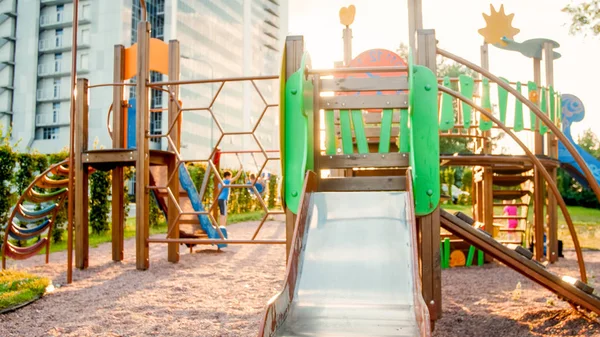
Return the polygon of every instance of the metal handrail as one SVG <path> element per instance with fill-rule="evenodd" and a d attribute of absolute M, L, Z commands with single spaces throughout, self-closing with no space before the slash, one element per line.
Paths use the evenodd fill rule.
<path fill-rule="evenodd" d="M 566 207 L 566 205 L 559 191 L 552 178 L 541 162 L 517 136 L 505 125 L 492 114 L 469 99 L 461 94 L 454 91 L 441 85 L 438 85 L 439 90 L 444 92 L 466 103 L 484 115 L 497 125 L 512 138 L 516 141 L 519 146 L 524 150 L 526 154 L 532 161 L 535 166 L 542 174 L 546 180 L 548 186 L 552 191 L 567 223 L 574 245 L 580 270 L 581 280 L 585 283 L 587 283 L 587 279 L 585 266 L 578 238 L 571 218 Z"/>
<path fill-rule="evenodd" d="M 441 49 L 437 48 L 437 53 L 442 56 L 446 57 L 466 66 L 473 70 L 478 72 L 510 93 L 527 106 L 554 134 L 558 138 L 573 157 L 583 172 L 591 188 L 594 192 L 598 200 L 600 201 L 600 187 L 587 165 L 571 143 L 565 136 L 543 112 L 532 102 L 527 99 L 520 93 L 499 78 L 483 68 L 460 57 Z"/>

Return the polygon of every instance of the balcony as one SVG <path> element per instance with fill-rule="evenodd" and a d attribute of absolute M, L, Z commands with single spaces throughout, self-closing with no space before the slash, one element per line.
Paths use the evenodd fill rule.
<path fill-rule="evenodd" d="M 74 1 L 72 0 L 41 0 L 41 4 L 45 6 L 48 6 L 62 4 L 71 3 Z"/>
<path fill-rule="evenodd" d="M 52 29 L 68 27 L 72 26 L 72 12 L 67 13 L 63 12 L 56 12 L 53 14 L 46 14 L 40 16 L 40 28 L 47 29 Z M 79 23 L 82 24 L 90 23 L 89 13 L 80 11 L 79 14 Z"/>
<path fill-rule="evenodd" d="M 68 92 L 64 94 L 61 94 L 61 92 L 60 87 L 54 87 L 56 88 L 48 89 L 39 89 L 38 88 L 36 97 L 38 102 L 64 101 L 66 101 L 70 99 L 69 95 L 68 97 Z"/>
<path fill-rule="evenodd" d="M 38 65 L 38 76 L 43 77 L 47 77 L 67 75 L 71 72 L 69 68 L 64 66 L 62 61 L 55 61 L 53 62 L 44 63 Z"/>
<path fill-rule="evenodd" d="M 39 52 L 44 53 L 52 53 L 63 52 L 71 50 L 72 40 L 70 34 L 68 39 L 63 35 L 56 35 L 56 36 L 44 39 L 39 41 Z M 78 49 L 86 49 L 90 48 L 89 38 L 85 39 L 78 38 Z"/>
<path fill-rule="evenodd" d="M 39 127 L 48 126 L 52 126 L 69 125 L 69 121 L 64 120 L 64 118 L 60 118 L 60 114 L 59 113 L 53 114 L 55 113 L 42 113 L 44 114 L 40 114 L 36 115 L 36 126 Z"/>

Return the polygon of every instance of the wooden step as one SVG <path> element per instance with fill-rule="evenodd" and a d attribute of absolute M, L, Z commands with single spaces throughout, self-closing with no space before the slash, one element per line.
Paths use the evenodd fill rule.
<path fill-rule="evenodd" d="M 509 204 L 499 203 L 494 203 L 493 206 L 496 207 L 504 207 L 510 205 L 512 206 L 523 207 L 529 206 L 529 204 L 523 203 L 513 203 Z"/>
<path fill-rule="evenodd" d="M 507 216 L 501 215 L 503 216 L 494 216 L 493 219 L 516 219 L 518 220 L 527 219 L 527 216 Z"/>
<path fill-rule="evenodd" d="M 528 195 L 532 192 L 524 190 L 495 190 L 494 189 L 493 194 L 494 199 L 507 200 L 512 200 L 519 199 L 524 196 Z"/>
<path fill-rule="evenodd" d="M 532 176 L 524 175 L 494 175 L 493 178 L 493 185 L 500 186 L 510 187 L 511 186 L 518 186 L 527 181 L 533 178 Z"/>
<path fill-rule="evenodd" d="M 406 177 L 398 176 L 370 176 L 365 177 L 332 178 L 320 179 L 318 190 L 325 192 L 354 191 L 402 191 L 406 190 Z"/>

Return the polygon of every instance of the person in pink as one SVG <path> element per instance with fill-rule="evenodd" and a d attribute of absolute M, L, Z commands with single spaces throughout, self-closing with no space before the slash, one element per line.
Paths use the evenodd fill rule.
<path fill-rule="evenodd" d="M 503 215 L 508 216 L 517 216 L 517 212 L 518 210 L 516 205 L 512 204 L 508 204 L 508 201 L 505 201 L 506 205 L 503 210 Z M 517 228 L 518 224 L 518 220 L 515 218 L 512 218 L 508 219 L 508 228 L 513 230 Z M 512 240 L 514 236 L 514 232 L 510 231 L 511 240 Z"/>

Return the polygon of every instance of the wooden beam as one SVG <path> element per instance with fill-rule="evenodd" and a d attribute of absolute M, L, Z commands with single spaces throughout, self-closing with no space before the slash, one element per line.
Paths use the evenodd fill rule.
<path fill-rule="evenodd" d="M 329 192 L 334 191 L 404 191 L 406 188 L 406 177 L 402 176 L 368 176 L 364 177 L 355 177 L 333 178 L 326 178 L 322 179 L 319 187 L 319 191 L 325 191 Z"/>
<path fill-rule="evenodd" d="M 112 261 L 122 261 L 124 257 L 124 229 L 126 218 L 123 206 L 125 202 L 124 183 L 124 167 L 118 166 L 112 170 L 112 198 L 111 202 L 112 214 L 111 228 L 112 236 Z M 127 127 L 125 121 L 126 112 L 124 111 L 123 100 L 123 87 L 119 86 L 113 86 L 113 114 L 112 133 L 113 149 L 120 149 L 125 147 L 125 131 Z M 116 45 L 114 48 L 114 62 L 113 83 L 122 83 L 124 80 L 124 72 L 125 60 L 124 51 L 125 49 L 123 45 Z M 133 154 L 129 157 L 133 158 Z"/>
<path fill-rule="evenodd" d="M 149 266 L 149 246 L 148 242 L 149 234 L 149 201 L 150 203 L 148 184 L 149 186 L 149 164 L 147 159 L 149 158 L 149 140 L 146 136 L 148 132 L 149 123 L 148 90 L 147 84 L 149 79 L 149 54 L 150 24 L 146 21 L 141 21 L 138 25 L 137 29 L 138 39 L 136 100 L 136 108 L 137 114 L 136 118 L 137 146 L 136 171 L 136 266 L 137 270 L 146 270 Z"/>
<path fill-rule="evenodd" d="M 547 258 L 552 264 L 558 260 L 558 239 L 557 235 L 558 225 L 557 226 L 558 218 L 557 211 L 558 213 L 557 201 L 555 197 L 552 193 L 548 193 L 547 200 L 547 228 L 548 232 L 547 237 Z M 546 78 L 546 87 L 554 86 L 553 75 L 553 45 L 550 43 L 544 43 L 544 54 Z M 546 132 L 547 142 L 547 152 L 549 157 L 554 158 L 558 158 L 558 142 L 556 136 L 550 132 Z M 557 168 L 550 168 L 549 173 L 554 181 L 550 182 L 546 184 L 557 183 Z"/>
<path fill-rule="evenodd" d="M 136 156 L 137 151 L 133 149 L 127 149 L 117 148 L 115 149 L 91 150 L 85 151 L 82 155 L 82 160 L 84 165 L 90 165 L 102 163 L 103 164 L 114 164 L 120 167 L 133 165 L 135 164 Z"/>
<path fill-rule="evenodd" d="M 356 168 L 360 167 L 367 168 L 392 167 L 405 167 L 409 166 L 409 155 L 406 153 L 387 153 L 385 154 L 373 153 L 367 154 L 337 155 L 327 156 L 329 155 L 320 156 L 321 169 L 342 168 Z"/>
<path fill-rule="evenodd" d="M 416 41 L 417 39 L 416 35 L 418 30 L 423 29 L 422 6 L 422 0 L 408 0 L 409 36 L 409 46 L 412 51 L 416 52 L 417 45 Z"/>
<path fill-rule="evenodd" d="M 336 109 L 344 110 L 355 109 L 374 109 L 397 108 L 408 108 L 408 94 L 400 94 L 392 95 L 356 96 L 337 96 L 321 97 L 321 104 L 323 108 L 327 110 Z"/>
<path fill-rule="evenodd" d="M 175 81 L 179 80 L 180 70 L 180 42 L 172 39 L 169 43 L 169 81 Z M 169 211 L 167 215 L 168 227 L 170 234 L 167 238 L 174 239 L 179 239 L 179 230 L 174 228 L 178 226 L 177 220 L 178 215 L 176 202 L 180 202 L 178 197 L 176 201 L 168 197 L 168 209 Z M 167 173 L 169 177 L 174 175 L 168 186 L 174 196 L 178 196 L 180 184 L 178 170 L 178 164 L 174 155 L 167 166 Z M 178 109 L 177 102 L 179 95 L 179 88 L 176 86 L 170 86 L 169 90 L 174 95 L 174 99 L 169 99 L 168 110 L 168 117 L 169 125 L 175 121 L 179 124 L 181 123 L 181 116 L 178 117 Z M 168 243 L 168 261 L 175 263 L 179 261 L 179 243 Z M 180 141 L 179 127 L 174 127 L 169 136 L 177 148 L 175 149 L 169 144 L 169 151 L 180 151 L 179 145 Z"/>
<path fill-rule="evenodd" d="M 385 77 L 367 78 L 329 78 L 321 79 L 321 92 L 342 92 L 365 91 L 403 91 L 408 90 L 408 81 L 407 76 L 402 76 Z"/>
<path fill-rule="evenodd" d="M 88 203 L 88 169 L 84 165 L 82 161 L 82 153 L 88 149 L 88 120 L 89 116 L 88 95 L 88 79 L 78 79 L 76 87 L 78 98 L 76 102 L 75 134 L 74 151 L 75 187 L 74 200 L 68 200 L 74 203 L 75 251 L 75 264 L 78 269 L 86 269 L 89 264 L 89 238 L 88 215 L 89 204 Z"/>

